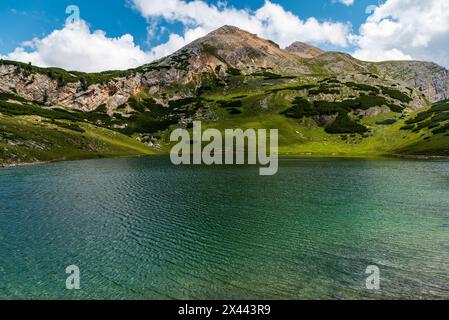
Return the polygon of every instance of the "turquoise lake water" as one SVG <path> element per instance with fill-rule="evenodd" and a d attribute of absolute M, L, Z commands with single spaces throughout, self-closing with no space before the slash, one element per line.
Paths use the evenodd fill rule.
<path fill-rule="evenodd" d="M 0 170 L 0 299 L 410 299 L 449 299 L 449 162 L 313 159 L 280 161 L 279 173 L 271 177 L 259 177 L 257 167 L 237 166 L 172 166 L 167 158 L 108 159 L 68 162 Z M 72 291 L 65 288 L 66 277 L 65 268 L 70 265 L 78 266 L 81 273 L 81 291 Z M 372 291 L 366 288 L 366 268 L 370 265 L 379 266 L 381 275 L 380 290 Z"/>

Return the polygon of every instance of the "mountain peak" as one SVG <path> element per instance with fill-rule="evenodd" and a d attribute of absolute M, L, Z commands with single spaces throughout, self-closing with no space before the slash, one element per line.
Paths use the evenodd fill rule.
<path fill-rule="evenodd" d="M 285 49 L 287 51 L 294 54 L 304 58 L 313 58 L 318 56 L 324 53 L 324 51 L 318 48 L 302 42 L 297 41 L 292 44 Z"/>
<path fill-rule="evenodd" d="M 276 46 L 274 47 L 280 48 L 280 46 L 272 40 L 264 39 L 255 34 L 231 25 L 225 25 L 208 34 L 205 38 L 208 38 L 216 36 L 227 37 L 236 39 L 238 37 L 242 39 L 243 40 L 247 39 L 246 40 L 250 39 L 251 40 L 262 41 L 267 43 L 271 46 Z"/>
<path fill-rule="evenodd" d="M 249 32 L 246 31 L 239 28 L 235 26 L 229 25 L 225 25 L 211 32 L 211 34 L 220 34 L 239 33 L 244 33 L 248 34 Z"/>
<path fill-rule="evenodd" d="M 279 45 L 270 40 L 264 39 L 255 34 L 246 31 L 234 26 L 229 25 L 225 25 L 201 38 L 196 40 L 187 46 L 180 50 L 177 54 L 182 55 L 184 51 L 194 52 L 195 60 L 195 65 L 215 69 L 215 64 L 223 64 L 240 70 L 249 73 L 265 68 L 269 67 L 282 70 L 284 65 L 289 66 L 297 60 L 297 57 L 293 54 L 281 49 Z"/>

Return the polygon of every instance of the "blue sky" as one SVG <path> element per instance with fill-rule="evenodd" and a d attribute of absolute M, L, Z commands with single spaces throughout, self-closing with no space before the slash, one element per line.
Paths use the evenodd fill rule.
<path fill-rule="evenodd" d="M 63 26 L 67 16 L 65 12 L 68 5 L 76 5 L 80 8 L 81 18 L 87 21 L 93 29 L 100 29 L 106 31 L 109 37 L 116 37 L 129 33 L 134 36 L 135 42 L 143 48 L 147 49 L 151 46 L 156 45 L 167 39 L 167 32 L 161 38 L 149 38 L 147 34 L 147 26 L 146 19 L 125 0 L 42 0 L 1 0 L 0 5 L 0 54 L 6 54 L 12 51 L 22 43 L 36 37 L 40 38 Z M 315 17 L 320 20 L 349 21 L 357 30 L 367 17 L 365 10 L 370 4 L 378 4 L 377 0 L 358 0 L 350 7 L 331 0 L 278 0 L 273 2 L 281 4 L 285 9 L 290 11 L 302 18 Z M 228 4 L 237 8 L 257 9 L 263 5 L 264 0 L 229 0 Z M 180 32 L 183 27 L 176 23 L 161 22 L 169 31 Z M 218 3 L 210 0 L 207 3 Z"/>
<path fill-rule="evenodd" d="M 85 71 L 99 71 L 111 68 L 124 69 L 148 62 L 166 55 L 223 24 L 233 24 L 277 42 L 283 47 L 296 40 L 314 44 L 326 50 L 345 51 L 361 59 L 374 61 L 383 60 L 414 59 L 433 61 L 449 67 L 448 49 L 449 27 L 449 1 L 445 0 L 237 0 L 93 0 L 1 0 L 0 5 L 0 58 L 24 61 L 43 66 L 54 66 Z M 80 8 L 81 26 L 69 28 L 65 23 L 67 16 L 66 9 L 71 4 Z M 367 8 L 374 5 L 378 8 L 367 13 Z M 437 29 L 432 21 L 439 21 Z"/>

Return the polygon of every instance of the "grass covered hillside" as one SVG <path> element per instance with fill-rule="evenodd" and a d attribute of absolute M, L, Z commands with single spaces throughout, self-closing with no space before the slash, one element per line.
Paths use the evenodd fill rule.
<path fill-rule="evenodd" d="M 401 153 L 419 155 L 431 155 L 436 156 L 449 155 L 449 100 L 445 100 L 434 104 L 426 111 L 415 113 L 414 116 L 405 121 L 405 125 L 401 127 L 401 131 L 410 132 L 419 135 L 421 139 L 397 151 Z"/>
<path fill-rule="evenodd" d="M 407 105 L 412 101 L 408 93 L 394 88 L 339 80 L 335 78 L 327 78 L 314 82 L 304 83 L 300 78 L 265 73 L 248 76 L 232 75 L 222 79 L 214 78 L 201 87 L 196 96 L 187 98 L 168 99 L 166 104 L 162 103 L 164 97 L 143 92 L 129 99 L 127 104 L 108 115 L 104 107 L 91 112 L 82 112 L 60 107 L 46 107 L 10 94 L 0 94 L 0 162 L 4 165 L 33 162 L 104 157 L 166 154 L 170 151 L 169 133 L 176 128 L 189 128 L 193 120 L 202 120 L 204 128 L 215 128 L 223 130 L 230 128 L 275 128 L 279 129 L 280 154 L 284 156 L 316 156 L 369 157 L 400 155 L 448 156 L 449 103 L 445 101 L 432 105 L 428 110 L 411 112 Z M 163 95 L 171 94 L 167 90 Z"/>
<path fill-rule="evenodd" d="M 136 139 L 103 127 L 94 123 L 94 115 L 89 115 L 92 121 L 84 120 L 85 115 L 58 109 L 52 109 L 26 102 L 16 100 L 1 94 L 0 99 L 0 165 L 4 166 L 31 163 L 39 161 L 53 161 L 108 157 L 147 155 L 155 154 L 154 149 Z M 108 117 L 104 113 L 101 117 Z"/>
<path fill-rule="evenodd" d="M 224 96 L 215 93 L 213 89 L 202 96 L 205 107 L 205 118 L 220 119 L 208 122 L 208 126 L 222 129 L 231 128 L 278 128 L 280 136 L 280 154 L 287 156 L 320 156 L 369 157 L 399 155 L 432 155 L 449 156 L 447 132 L 435 132 L 428 127 L 424 127 L 420 130 L 406 130 L 407 124 L 417 117 L 421 117 L 422 112 L 412 111 L 407 107 L 411 100 L 407 93 L 391 88 L 352 83 L 344 83 L 332 78 L 314 83 L 278 84 L 271 86 L 266 81 L 273 82 L 264 78 L 262 86 L 249 89 L 244 87 L 254 85 L 247 79 L 245 84 L 237 85 Z M 438 122 L 443 120 L 443 116 L 435 114 L 432 119 Z M 433 106 L 431 110 L 437 106 L 441 109 L 448 103 L 442 102 Z M 444 131 L 446 127 L 441 123 L 440 131 Z"/>

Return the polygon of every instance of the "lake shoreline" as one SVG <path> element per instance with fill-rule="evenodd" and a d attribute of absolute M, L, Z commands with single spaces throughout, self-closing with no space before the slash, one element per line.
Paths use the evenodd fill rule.
<path fill-rule="evenodd" d="M 394 154 L 390 156 L 392 157 L 410 160 L 426 160 L 430 161 L 445 160 L 449 160 L 449 156 L 435 156 L 417 155 L 406 155 L 398 154 Z"/>
<path fill-rule="evenodd" d="M 377 160 L 382 159 L 389 160 L 387 159 L 425 161 L 434 161 L 449 160 L 449 156 L 438 156 L 416 155 L 393 154 L 381 155 L 356 155 L 344 154 L 346 155 L 338 154 L 327 154 L 301 153 L 295 153 L 283 153 L 279 155 L 279 159 L 351 159 L 370 159 Z M 20 168 L 40 165 L 54 163 L 73 161 L 92 160 L 100 158 L 91 157 L 93 158 L 74 159 L 41 161 L 26 163 L 12 163 L 4 164 L 0 163 L 0 170 L 5 169 Z M 100 159 L 134 158 L 147 157 L 169 156 L 169 154 L 156 154 L 152 155 L 138 155 L 132 156 L 110 157 L 104 157 Z"/>
<path fill-rule="evenodd" d="M 161 156 L 156 154 L 154 155 L 149 155 L 141 154 L 143 155 L 122 156 L 104 157 L 98 158 L 98 157 L 75 159 L 56 160 L 44 161 L 40 161 L 25 163 L 18 163 L 4 164 L 0 163 L 0 170 L 4 169 L 21 168 L 41 165 L 55 163 L 60 163 L 74 161 L 92 160 L 105 159 L 112 159 L 129 158 L 133 158 L 150 157 Z"/>
<path fill-rule="evenodd" d="M 0 170 L 2 169 L 6 169 L 17 168 L 34 166 L 51 163 L 53 161 L 35 161 L 37 162 L 23 163 L 14 163 L 4 164 L 0 164 Z"/>

